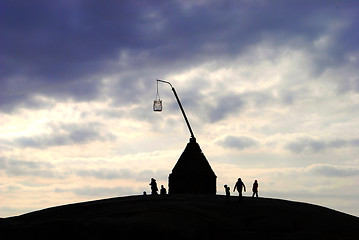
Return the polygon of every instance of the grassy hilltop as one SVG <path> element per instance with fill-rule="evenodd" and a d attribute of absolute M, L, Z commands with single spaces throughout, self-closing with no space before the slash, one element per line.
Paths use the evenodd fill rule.
<path fill-rule="evenodd" d="M 225 196 L 213 195 L 168 195 L 164 196 L 137 196 L 121 197 L 54 207 L 10 218 L 0 219 L 0 231 L 5 238 L 33 237 L 35 239 L 65 239 L 77 237 L 81 239 L 117 239 L 149 237 L 164 239 L 194 239 L 213 238 L 224 239 L 231 236 L 237 239 L 359 239 L 359 218 L 326 208 L 309 204 L 275 199 L 261 198 L 257 199 L 245 197 L 242 202 L 238 202 L 236 197 L 232 197 L 228 201 Z"/>

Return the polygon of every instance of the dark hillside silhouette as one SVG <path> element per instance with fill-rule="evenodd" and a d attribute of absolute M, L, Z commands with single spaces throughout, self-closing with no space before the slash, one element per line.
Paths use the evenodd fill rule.
<path fill-rule="evenodd" d="M 236 195 L 228 199 L 226 196 L 193 194 L 176 194 L 174 195 L 155 195 L 123 197 L 73 204 L 46 209 L 10 218 L 0 219 L 0 231 L 2 239 L 77 239 L 127 239 L 155 237 L 157 239 L 246 239 L 323 239 L 327 240 L 336 239 L 359 239 L 359 218 L 326 208 L 309 204 L 273 199 L 244 197 L 242 202 L 238 203 Z"/>

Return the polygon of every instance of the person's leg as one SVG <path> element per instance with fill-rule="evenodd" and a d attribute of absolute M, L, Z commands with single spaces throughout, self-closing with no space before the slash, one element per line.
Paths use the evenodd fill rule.
<path fill-rule="evenodd" d="M 243 200 L 242 199 L 242 192 L 239 192 L 238 202 L 239 201 Z"/>

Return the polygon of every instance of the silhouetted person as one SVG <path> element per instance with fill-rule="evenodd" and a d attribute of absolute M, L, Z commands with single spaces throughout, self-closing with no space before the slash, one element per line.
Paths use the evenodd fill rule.
<path fill-rule="evenodd" d="M 254 197 L 256 195 L 257 198 L 258 196 L 258 183 L 256 179 L 255 182 L 253 184 L 253 188 L 252 189 L 253 193 L 252 197 Z"/>
<path fill-rule="evenodd" d="M 163 185 L 161 185 L 160 194 L 161 195 L 166 195 L 167 194 L 166 187 L 165 189 Z"/>
<path fill-rule="evenodd" d="M 153 195 L 157 195 L 158 193 L 157 194 L 158 189 L 156 181 L 154 178 L 151 178 L 151 183 L 148 185 L 151 185 L 151 192 L 152 190 L 151 194 Z"/>
<path fill-rule="evenodd" d="M 239 201 L 242 200 L 242 191 L 244 187 L 244 192 L 246 192 L 246 188 L 244 184 L 241 179 L 242 178 L 238 178 L 238 180 L 235 185 L 234 188 L 233 192 L 234 190 L 235 192 L 236 188 L 239 194 L 239 199 L 238 199 Z"/>
<path fill-rule="evenodd" d="M 224 185 L 226 196 L 227 199 L 229 199 L 230 195 L 230 187 L 229 187 L 226 185 Z"/>

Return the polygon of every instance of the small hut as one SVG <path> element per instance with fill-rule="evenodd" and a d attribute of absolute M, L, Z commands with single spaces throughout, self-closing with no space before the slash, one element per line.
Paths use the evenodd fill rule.
<path fill-rule="evenodd" d="M 177 162 L 169 176 L 169 194 L 185 193 L 198 194 L 216 194 L 216 176 L 195 138 L 191 138 L 189 142 Z"/>

